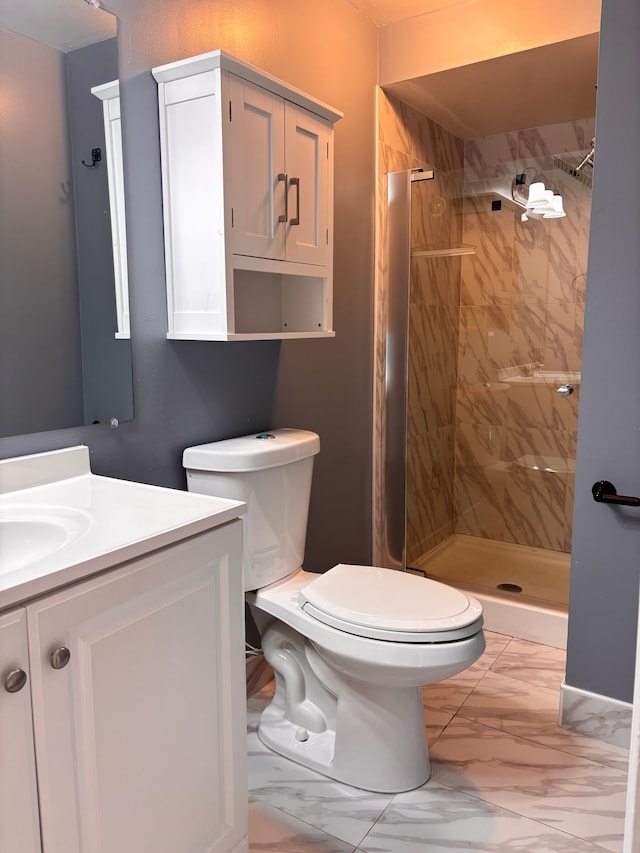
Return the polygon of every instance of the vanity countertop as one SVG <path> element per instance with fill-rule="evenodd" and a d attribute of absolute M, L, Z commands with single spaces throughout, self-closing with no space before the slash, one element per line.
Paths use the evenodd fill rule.
<path fill-rule="evenodd" d="M 90 468 L 88 447 L 80 446 L 61 450 L 0 461 L 0 611 L 145 554 L 239 518 L 246 512 L 246 505 L 241 502 L 93 475 Z"/>

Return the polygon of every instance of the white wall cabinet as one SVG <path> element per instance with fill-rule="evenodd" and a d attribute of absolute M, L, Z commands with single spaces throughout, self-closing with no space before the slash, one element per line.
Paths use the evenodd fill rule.
<path fill-rule="evenodd" d="M 50 853 L 194 853 L 240 853 L 247 850 L 246 733 L 244 720 L 243 605 L 241 582 L 241 521 L 235 521 L 49 595 L 0 616 L 0 668 L 3 680 L 0 707 L 0 849 L 5 853 L 31 853 L 43 849 Z M 4 684 L 10 672 L 22 668 L 30 677 L 25 689 L 10 694 Z"/>
<path fill-rule="evenodd" d="M 153 69 L 159 88 L 169 338 L 221 340 L 332 336 L 332 286 L 333 126 L 342 114 L 288 85 L 219 51 Z"/>
<path fill-rule="evenodd" d="M 92 88 L 92 93 L 103 102 L 107 170 L 112 237 L 117 324 L 116 339 L 130 339 L 130 325 L 126 228 L 120 101 L 119 92 L 119 81 L 113 81 Z"/>

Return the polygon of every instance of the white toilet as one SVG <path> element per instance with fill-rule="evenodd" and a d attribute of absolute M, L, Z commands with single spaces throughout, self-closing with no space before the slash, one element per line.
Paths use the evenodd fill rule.
<path fill-rule="evenodd" d="M 307 573 L 302 568 L 314 455 L 320 451 L 318 435 L 308 431 L 283 429 L 272 432 L 215 442 L 185 449 L 183 459 L 189 491 L 243 500 L 249 505 L 245 521 L 244 587 L 261 635 L 264 654 L 276 673 L 274 701 L 262 713 L 258 731 L 261 740 L 274 751 L 331 778 L 368 791 L 395 793 L 419 787 L 430 777 L 420 686 L 459 673 L 479 658 L 485 647 L 480 603 L 447 585 L 388 569 L 340 564 L 323 574 Z"/>

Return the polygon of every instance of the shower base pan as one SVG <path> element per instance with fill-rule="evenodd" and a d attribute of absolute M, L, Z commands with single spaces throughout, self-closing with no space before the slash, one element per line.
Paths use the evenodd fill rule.
<path fill-rule="evenodd" d="M 409 570 L 446 583 L 469 592 L 483 604 L 485 627 L 489 630 L 560 648 L 566 648 L 570 560 L 570 554 L 457 534 L 451 536 L 413 564 Z"/>

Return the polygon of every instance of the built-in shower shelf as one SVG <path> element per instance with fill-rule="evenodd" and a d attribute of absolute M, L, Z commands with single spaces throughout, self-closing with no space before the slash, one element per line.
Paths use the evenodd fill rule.
<path fill-rule="evenodd" d="M 491 188 L 486 188 L 487 181 L 481 181 L 466 185 L 463 197 L 463 201 L 478 202 L 486 203 L 486 210 L 499 210 L 504 208 L 521 214 L 526 211 L 525 205 L 516 201 L 511 197 L 511 188 L 507 189 L 503 186 L 499 191 Z M 491 207 L 494 202 L 499 202 L 500 206 L 496 208 Z"/>
<path fill-rule="evenodd" d="M 471 255 L 476 253 L 476 247 L 468 244 L 463 244 L 456 246 L 416 249 L 411 251 L 411 259 L 437 257 L 453 257 L 467 255 Z"/>

